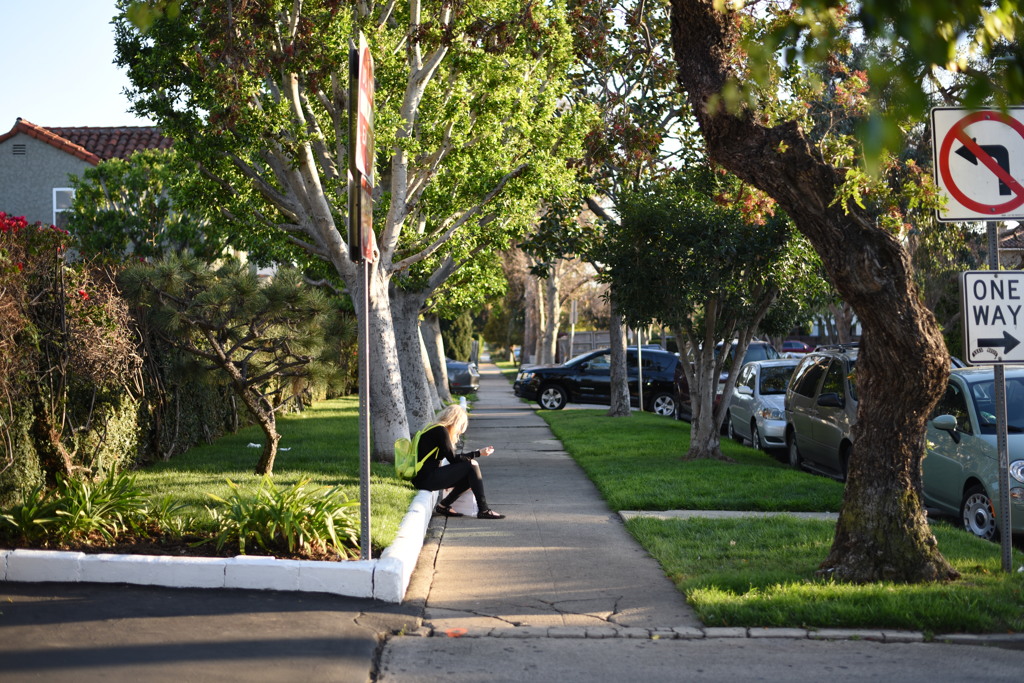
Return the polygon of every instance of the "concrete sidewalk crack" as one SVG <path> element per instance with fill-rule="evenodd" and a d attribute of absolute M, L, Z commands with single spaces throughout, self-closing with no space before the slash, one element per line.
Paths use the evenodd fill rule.
<path fill-rule="evenodd" d="M 559 601 L 550 601 L 538 600 L 540 603 L 545 605 L 555 612 L 563 616 L 569 615 L 586 617 L 605 622 L 611 625 L 621 626 L 612 620 L 620 613 L 619 607 L 619 603 L 623 598 L 623 596 L 619 596 L 614 599 L 611 611 L 607 612 L 607 616 L 603 616 L 601 613 L 587 612 L 582 612 L 571 609 L 571 603 L 580 601 L 567 600 Z"/>

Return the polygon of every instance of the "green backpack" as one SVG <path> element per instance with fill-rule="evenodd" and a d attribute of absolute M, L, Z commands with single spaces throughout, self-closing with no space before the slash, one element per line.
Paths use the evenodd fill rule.
<path fill-rule="evenodd" d="M 419 471 L 426 460 L 435 455 L 438 449 L 436 447 L 429 453 L 421 459 L 417 459 L 419 438 L 427 431 L 438 425 L 429 425 L 422 430 L 413 435 L 411 439 L 403 438 L 396 440 L 394 447 L 394 463 L 397 476 L 404 479 L 412 479 Z"/>

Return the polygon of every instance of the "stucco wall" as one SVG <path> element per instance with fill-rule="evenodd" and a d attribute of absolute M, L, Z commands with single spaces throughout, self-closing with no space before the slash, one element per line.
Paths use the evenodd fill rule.
<path fill-rule="evenodd" d="M 69 188 L 68 174 L 81 174 L 90 164 L 39 140 L 24 134 L 18 134 L 0 144 L 0 210 L 15 216 L 24 215 L 29 222 L 41 221 L 45 224 L 53 223 L 53 188 Z M 25 145 L 25 155 L 14 155 L 15 145 Z"/>

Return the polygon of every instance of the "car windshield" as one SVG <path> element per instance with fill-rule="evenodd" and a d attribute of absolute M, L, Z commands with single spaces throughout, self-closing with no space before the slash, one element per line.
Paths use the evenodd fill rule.
<path fill-rule="evenodd" d="M 984 434 L 996 434 L 996 404 L 993 380 L 981 380 L 970 384 L 970 392 L 979 424 L 980 432 Z M 1024 433 L 1024 378 L 1018 377 L 1005 379 L 1006 390 L 1007 428 L 1007 433 Z"/>
<path fill-rule="evenodd" d="M 564 365 L 575 365 L 581 362 L 590 356 L 594 351 L 586 351 L 572 358 L 564 363 Z"/>
<path fill-rule="evenodd" d="M 779 359 L 782 357 L 775 348 L 770 344 L 757 342 L 751 342 L 748 347 L 743 360 L 744 364 L 754 361 Z M 737 344 L 734 342 L 730 347 L 726 368 L 732 363 Z M 716 346 L 715 353 L 716 359 L 720 353 L 723 345 L 720 343 Z"/>
<path fill-rule="evenodd" d="M 761 367 L 759 392 L 761 395 L 776 394 L 785 394 L 788 382 L 796 365 L 787 365 L 785 366 L 775 366 Z"/>

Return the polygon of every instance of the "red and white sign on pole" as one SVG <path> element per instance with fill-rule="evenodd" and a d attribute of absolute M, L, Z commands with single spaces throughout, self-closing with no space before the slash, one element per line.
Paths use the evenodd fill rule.
<path fill-rule="evenodd" d="M 377 253 L 372 224 L 375 146 L 374 141 L 374 63 L 364 35 L 360 34 L 359 47 L 350 49 L 349 67 L 350 75 L 350 96 L 349 117 L 349 260 L 373 262 Z"/>
<path fill-rule="evenodd" d="M 374 62 L 364 36 L 361 33 L 358 54 L 358 88 L 356 126 L 357 130 L 355 153 L 355 168 L 366 177 L 371 187 L 374 182 L 374 93 L 375 89 L 374 80 Z"/>
<path fill-rule="evenodd" d="M 1024 218 L 1024 107 L 1013 107 L 1004 112 L 997 110 L 974 111 L 960 108 L 936 108 L 932 110 L 933 151 L 936 182 L 947 198 L 946 207 L 939 212 L 938 220 L 946 222 L 1017 219 Z"/>

